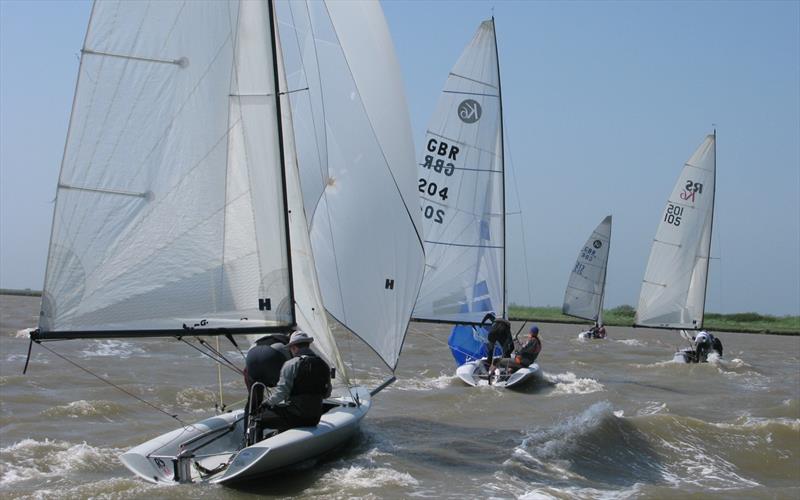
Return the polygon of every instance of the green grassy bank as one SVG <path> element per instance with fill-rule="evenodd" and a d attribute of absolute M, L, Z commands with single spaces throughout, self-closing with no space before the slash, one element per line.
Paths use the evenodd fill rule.
<path fill-rule="evenodd" d="M 800 316 L 784 316 L 780 317 L 755 313 L 740 313 L 728 314 L 706 313 L 704 327 L 713 331 L 791 335 L 800 335 Z M 558 307 L 525 307 L 511 304 L 509 311 L 509 317 L 513 320 L 525 320 L 539 322 L 589 324 L 589 322 L 563 315 Z M 624 305 L 608 310 L 604 310 L 603 317 L 605 324 L 609 326 L 632 326 L 635 314 L 635 310 L 632 306 Z M 10 295 L 41 296 L 41 291 L 27 289 L 23 290 L 0 289 L 0 295 Z"/>
<path fill-rule="evenodd" d="M 704 327 L 713 331 L 741 332 L 746 333 L 761 333 L 791 335 L 800 335 L 800 316 L 784 316 L 780 317 L 753 313 L 720 314 L 716 313 L 705 313 Z M 563 315 L 558 307 L 526 307 L 518 306 L 511 304 L 508 317 L 515 320 L 526 320 L 542 322 L 588 324 L 588 322 Z M 603 312 L 604 323 L 609 326 L 632 326 L 634 320 L 635 310 L 632 306 L 623 305 Z"/>

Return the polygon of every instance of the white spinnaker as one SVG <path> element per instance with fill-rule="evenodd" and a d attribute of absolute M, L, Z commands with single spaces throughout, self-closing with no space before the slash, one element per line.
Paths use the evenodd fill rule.
<path fill-rule="evenodd" d="M 291 93 L 299 164 L 306 214 L 311 222 L 311 239 L 323 302 L 332 316 L 371 346 L 390 368 L 395 369 L 421 280 L 424 256 L 417 229 L 416 194 L 414 190 L 414 161 L 409 119 L 399 68 L 384 17 L 378 2 L 335 2 L 282 5 L 283 18 L 294 34 L 293 40 L 284 39 L 284 50 L 297 52 L 302 59 L 300 67 L 287 67 L 288 84 L 301 90 Z"/>
<path fill-rule="evenodd" d="M 685 165 L 671 194 L 661 218 L 651 251 L 641 290 L 635 323 L 638 325 L 669 328 L 697 329 L 702 327 L 703 321 L 708 262 L 710 255 L 712 223 L 715 188 L 715 136 L 709 134 Z"/>
<path fill-rule="evenodd" d="M 493 21 L 484 21 L 450 73 L 428 128 L 419 161 L 418 193 L 421 199 L 426 258 L 424 281 L 412 316 L 418 319 L 469 323 L 480 322 L 489 310 L 505 317 L 504 224 L 504 168 L 502 151 L 499 77 Z"/>
<path fill-rule="evenodd" d="M 279 326 L 291 322 L 285 225 L 278 153 L 270 42 L 266 31 L 264 2 L 239 2 L 145 2 L 107 1 L 95 3 L 85 42 L 59 184 L 45 282 L 40 330 L 44 337 L 50 331 L 97 331 L 130 330 L 133 336 L 156 330 L 180 330 L 184 324 L 212 327 L 252 327 Z"/>
<path fill-rule="evenodd" d="M 567 315 L 594 321 L 601 322 L 601 312 L 603 301 L 612 224 L 612 218 L 609 214 L 594 230 L 580 251 L 569 278 L 562 308 L 562 312 Z"/>

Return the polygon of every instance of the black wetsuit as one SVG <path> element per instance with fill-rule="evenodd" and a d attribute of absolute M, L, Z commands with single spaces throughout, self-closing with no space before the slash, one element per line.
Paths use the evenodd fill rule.
<path fill-rule="evenodd" d="M 257 343 L 247 352 L 246 359 L 246 375 L 249 380 L 247 384 L 248 388 L 255 382 L 260 382 L 269 387 L 274 387 L 278 382 L 281 368 L 285 362 L 289 359 L 286 354 L 268 344 L 261 344 Z"/>
<path fill-rule="evenodd" d="M 495 344 L 499 343 L 502 350 L 502 357 L 509 357 L 514 348 L 514 346 L 510 326 L 510 322 L 502 319 L 498 319 L 494 321 L 488 334 L 487 357 L 487 362 L 491 365 L 494 355 Z"/>

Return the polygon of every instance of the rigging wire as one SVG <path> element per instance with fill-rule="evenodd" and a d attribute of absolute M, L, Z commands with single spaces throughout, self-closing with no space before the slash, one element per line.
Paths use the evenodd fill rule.
<path fill-rule="evenodd" d="M 220 364 L 242 375 L 244 374 L 243 370 L 239 368 L 231 362 L 220 353 L 216 351 L 202 339 L 198 337 L 194 337 L 210 352 L 207 352 L 188 341 L 182 337 L 178 337 L 178 339 L 199 352 Z"/>
<path fill-rule="evenodd" d="M 219 396 L 219 409 L 222 411 L 225 407 L 223 393 L 221 364 L 217 363 L 217 373 Z M 219 352 L 220 347 L 219 342 L 219 337 L 217 336 L 215 338 L 216 344 L 216 348 Z"/>
<path fill-rule="evenodd" d="M 508 156 L 509 164 L 513 180 L 513 184 L 516 197 L 519 208 L 521 236 L 522 236 L 522 242 L 524 265 L 526 276 L 526 283 L 528 295 L 528 305 L 532 306 L 533 304 L 530 282 L 530 275 L 528 266 L 528 262 L 526 238 L 524 229 L 521 199 L 519 193 L 519 184 L 516 177 L 516 170 L 514 166 L 513 159 L 511 152 L 510 136 L 506 133 L 505 137 L 508 144 Z"/>
<path fill-rule="evenodd" d="M 105 378 L 80 365 L 74 361 L 46 346 L 42 342 L 37 342 L 40 346 L 52 354 L 58 357 L 83 371 L 96 378 L 102 382 L 128 395 L 133 398 L 181 423 L 185 427 L 194 427 L 194 426 L 185 422 L 176 415 L 178 414 L 173 414 L 138 396 Z"/>

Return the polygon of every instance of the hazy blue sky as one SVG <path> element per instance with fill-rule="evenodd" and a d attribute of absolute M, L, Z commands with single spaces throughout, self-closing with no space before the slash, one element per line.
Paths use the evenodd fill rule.
<path fill-rule="evenodd" d="M 419 143 L 448 72 L 482 19 L 496 15 L 506 124 L 509 210 L 524 213 L 509 220 L 510 301 L 528 303 L 519 228 L 524 227 L 533 304 L 560 306 L 569 272 L 580 246 L 607 213 L 614 216 L 606 305 L 636 304 L 649 249 L 662 209 L 684 162 L 716 124 L 718 135 L 718 178 L 708 310 L 800 314 L 800 1 L 754 2 L 449 2 L 391 1 L 383 3 L 405 77 L 415 140 Z M 91 5 L 84 1 L 0 1 L 0 287 L 42 288 L 54 195 L 78 66 L 78 57 Z M 522 201 L 513 199 L 517 188 Z"/>

